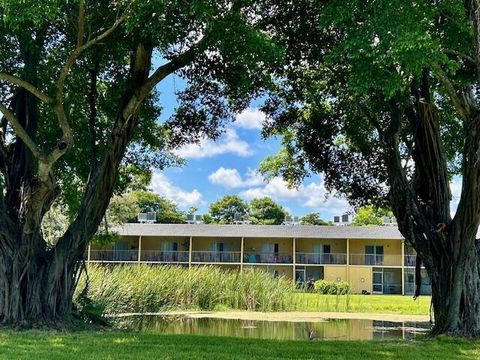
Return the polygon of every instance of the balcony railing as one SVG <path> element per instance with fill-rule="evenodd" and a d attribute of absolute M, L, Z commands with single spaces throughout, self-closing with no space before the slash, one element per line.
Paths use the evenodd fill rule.
<path fill-rule="evenodd" d="M 176 263 L 189 263 L 189 251 L 168 251 L 146 250 L 141 250 L 141 261 L 152 262 Z"/>
<path fill-rule="evenodd" d="M 402 266 L 402 255 L 387 255 L 365 254 L 350 254 L 350 265 L 360 265 L 381 266 Z"/>
<path fill-rule="evenodd" d="M 292 264 L 292 254 L 276 253 L 244 253 L 244 263 L 273 263 Z"/>
<path fill-rule="evenodd" d="M 335 253 L 322 253 L 324 254 L 316 253 L 296 253 L 296 264 L 320 264 L 318 265 L 326 264 L 347 264 L 347 254 Z"/>
<path fill-rule="evenodd" d="M 130 261 L 138 261 L 138 250 L 91 250 L 90 257 L 90 261 L 110 261 L 114 262 L 119 261 L 117 262 Z"/>
<path fill-rule="evenodd" d="M 405 255 L 404 264 L 405 266 L 409 266 L 414 267 L 416 264 L 416 255 Z"/>
<path fill-rule="evenodd" d="M 218 251 L 214 252 L 210 251 L 192 251 L 192 262 L 213 263 L 240 263 L 241 253 L 236 251 L 235 252 L 229 251 L 221 251 L 223 252 Z"/>

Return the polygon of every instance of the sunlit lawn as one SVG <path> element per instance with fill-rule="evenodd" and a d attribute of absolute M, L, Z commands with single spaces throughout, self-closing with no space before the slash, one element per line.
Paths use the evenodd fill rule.
<path fill-rule="evenodd" d="M 415 300 L 413 300 L 412 296 L 390 295 L 325 295 L 310 293 L 296 293 L 291 296 L 288 308 L 300 311 L 341 312 L 383 313 L 421 315 L 429 315 L 431 296 L 422 296 Z"/>
<path fill-rule="evenodd" d="M 177 335 L 164 335 L 144 333 L 104 332 L 88 332 L 66 333 L 30 331 L 20 333 L 4 332 L 0 333 L 0 359 L 69 359 L 196 359 L 356 359 L 476 359 L 480 358 L 480 341 L 475 341 L 448 339 L 409 341 L 355 341 L 351 342 L 339 341 L 320 341 L 316 342 L 259 340 L 221 337 L 212 337 Z"/>

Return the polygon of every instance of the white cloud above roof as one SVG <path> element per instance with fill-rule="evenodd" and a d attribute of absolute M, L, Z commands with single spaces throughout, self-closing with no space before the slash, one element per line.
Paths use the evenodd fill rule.
<path fill-rule="evenodd" d="M 208 176 L 209 181 L 214 184 L 219 185 L 226 188 L 238 188 L 261 185 L 264 181 L 264 178 L 255 170 L 249 169 L 243 179 L 238 170 L 234 168 L 225 168 L 222 166 Z"/>
<path fill-rule="evenodd" d="M 202 194 L 196 189 L 189 191 L 181 188 L 172 184 L 170 180 L 163 173 L 153 172 L 152 179 L 150 185 L 151 190 L 156 193 L 174 202 L 179 206 L 183 208 L 199 205 L 202 199 Z"/>
<path fill-rule="evenodd" d="M 311 182 L 301 185 L 297 188 L 290 188 L 287 182 L 280 177 L 276 177 L 263 186 L 249 188 L 239 193 L 239 195 L 248 200 L 255 198 L 267 196 L 277 201 L 287 201 L 290 203 L 295 202 L 302 206 L 321 213 L 326 213 L 341 214 L 349 209 L 349 205 L 345 199 L 340 198 L 328 193 L 322 182 Z"/>
<path fill-rule="evenodd" d="M 266 117 L 263 112 L 256 108 L 248 108 L 243 111 L 237 115 L 234 124 L 235 126 L 246 129 L 261 129 Z"/>
<path fill-rule="evenodd" d="M 233 129 L 230 128 L 225 131 L 225 134 L 216 141 L 209 139 L 203 139 L 197 144 L 188 144 L 179 149 L 175 152 L 178 156 L 189 159 L 195 159 L 208 158 L 224 154 L 235 154 L 242 157 L 249 157 L 253 152 L 249 143 L 239 138 L 237 132 Z"/>

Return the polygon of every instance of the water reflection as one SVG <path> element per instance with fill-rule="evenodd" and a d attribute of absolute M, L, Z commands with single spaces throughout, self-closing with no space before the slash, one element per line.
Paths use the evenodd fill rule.
<path fill-rule="evenodd" d="M 394 322 L 352 319 L 330 320 L 322 322 L 257 321 L 251 320 L 196 318 L 168 316 L 164 317 L 156 316 L 136 316 L 127 318 L 117 319 L 115 323 L 116 327 L 121 328 L 169 334 L 184 334 L 214 336 L 227 336 L 247 338 L 289 340 L 320 340 L 324 339 L 337 340 L 373 340 L 396 339 L 411 339 L 420 334 L 424 334 L 429 328 L 429 323 L 409 322 Z"/>

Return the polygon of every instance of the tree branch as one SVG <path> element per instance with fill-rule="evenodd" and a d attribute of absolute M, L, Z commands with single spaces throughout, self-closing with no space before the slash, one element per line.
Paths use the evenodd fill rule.
<path fill-rule="evenodd" d="M 51 98 L 36 87 L 28 82 L 21 79 L 12 75 L 11 75 L 4 73 L 0 73 L 0 80 L 3 80 L 19 86 L 25 89 L 42 101 L 46 103 L 50 103 L 54 100 Z"/>
<path fill-rule="evenodd" d="M 434 65 L 433 68 L 445 90 L 449 96 L 455 107 L 460 113 L 464 118 L 469 118 L 468 117 L 472 110 L 468 104 L 459 96 L 448 76 L 439 65 Z"/>
<path fill-rule="evenodd" d="M 40 160 L 44 159 L 44 155 L 40 149 L 35 143 L 25 130 L 16 117 L 7 107 L 0 102 L 0 112 L 2 112 L 9 122 L 16 134 L 25 144 L 36 158 Z"/>
<path fill-rule="evenodd" d="M 89 48 L 99 43 L 113 33 L 126 18 L 128 7 L 118 19 L 114 23 L 114 24 L 97 36 L 83 44 L 83 38 L 85 15 L 85 8 L 84 1 L 81 1 L 79 9 L 78 22 L 79 33 L 77 35 L 77 44 L 75 49 L 69 56 L 61 70 L 56 83 L 56 98 L 55 111 L 61 128 L 63 133 L 63 136 L 57 147 L 53 150 L 49 156 L 49 159 L 54 162 L 64 154 L 73 140 L 72 131 L 66 116 L 63 103 L 64 101 L 64 85 L 69 72 L 83 52 Z"/>

